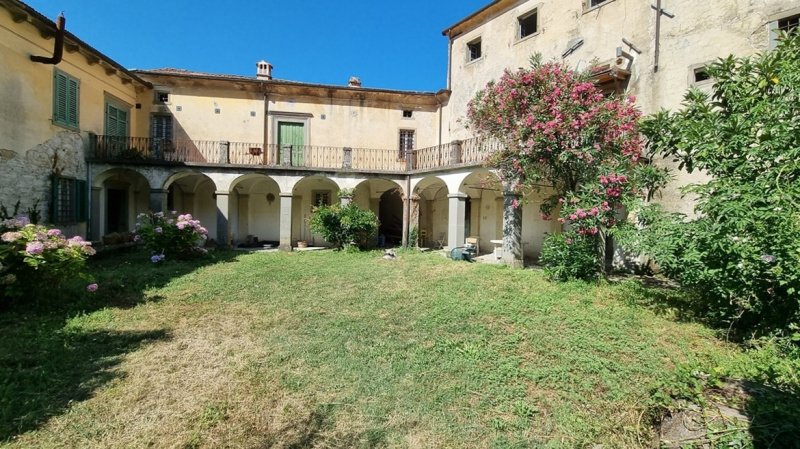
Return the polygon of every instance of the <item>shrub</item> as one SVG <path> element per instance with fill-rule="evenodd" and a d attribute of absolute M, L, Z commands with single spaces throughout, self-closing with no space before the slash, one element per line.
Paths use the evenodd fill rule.
<path fill-rule="evenodd" d="M 316 207 L 309 220 L 310 227 L 312 232 L 323 236 L 324 239 L 338 248 L 355 246 L 364 248 L 376 234 L 379 227 L 378 219 L 371 210 L 363 210 L 353 203 L 343 206 L 337 205 Z"/>
<path fill-rule="evenodd" d="M 166 257 L 183 258 L 194 257 L 208 253 L 203 246 L 207 238 L 208 231 L 195 219 L 189 214 L 181 214 L 173 211 L 168 214 L 161 212 L 142 213 L 138 215 L 134 240 L 142 243 L 151 253 L 151 260 L 155 263 L 163 261 Z"/>
<path fill-rule="evenodd" d="M 599 271 L 600 261 L 597 239 L 593 236 L 584 235 L 569 231 L 561 234 L 547 234 L 544 240 L 539 262 L 544 266 L 545 273 L 551 280 L 564 281 L 576 279 L 589 280 L 595 279 Z"/>
<path fill-rule="evenodd" d="M 67 239 L 59 229 L 49 229 L 44 226 L 32 224 L 24 215 L 0 222 L 0 288 L 0 298 L 11 298 L 27 296 L 38 296 L 44 293 L 51 295 L 68 287 L 70 283 L 81 283 L 92 282 L 84 272 L 85 260 L 95 252 L 90 243 L 77 236 Z M 86 288 L 90 291 L 96 290 L 97 285 L 92 283 Z"/>
<path fill-rule="evenodd" d="M 696 195 L 699 217 L 680 225 L 680 217 L 662 217 L 668 224 L 651 221 L 644 231 L 658 237 L 666 230 L 673 247 L 656 246 L 654 251 L 642 250 L 668 269 L 667 273 L 698 294 L 698 302 L 713 316 L 741 333 L 796 333 L 792 326 L 800 321 L 800 223 L 800 120 L 800 36 L 796 32 L 782 41 L 776 50 L 750 58 L 724 58 L 706 69 L 715 80 L 712 97 L 692 89 L 685 96 L 683 111 L 661 112 L 650 117 L 641 124 L 654 149 L 666 156 L 674 158 L 690 172 L 700 170 L 712 177 L 708 182 L 688 186 L 687 191 Z"/>

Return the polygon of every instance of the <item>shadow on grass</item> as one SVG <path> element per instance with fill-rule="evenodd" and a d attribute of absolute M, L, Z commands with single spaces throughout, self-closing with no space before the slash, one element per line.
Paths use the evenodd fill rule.
<path fill-rule="evenodd" d="M 106 308 L 129 308 L 147 302 L 165 299 L 161 297 L 148 297 L 147 290 L 164 286 L 173 279 L 187 274 L 203 266 L 232 262 L 238 254 L 220 251 L 204 259 L 170 262 L 155 267 L 144 252 L 135 251 L 101 258 L 90 262 L 89 271 L 96 279 L 101 288 L 94 294 L 85 294 L 80 297 L 63 298 L 56 295 L 46 298 L 26 298 L 7 305 L 0 312 L 0 426 L 0 441 L 9 440 L 22 433 L 36 429 L 47 420 L 62 413 L 73 403 L 90 397 L 94 390 L 124 374 L 116 369 L 126 354 L 152 342 L 170 338 L 167 329 L 144 331 L 119 331 L 112 329 L 82 329 L 81 325 L 70 325 L 69 320 Z"/>
<path fill-rule="evenodd" d="M 769 448 L 776 449 L 800 447 L 800 400 L 798 396 L 753 382 L 743 382 L 743 388 L 747 396 L 744 406 L 744 411 L 750 420 L 749 431 L 753 441 L 754 448 Z"/>

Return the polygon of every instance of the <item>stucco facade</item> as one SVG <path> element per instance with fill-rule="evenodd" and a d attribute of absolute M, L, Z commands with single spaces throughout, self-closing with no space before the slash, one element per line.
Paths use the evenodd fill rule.
<path fill-rule="evenodd" d="M 595 79 L 605 91 L 635 96 L 644 114 L 678 106 L 688 86 L 709 87 L 694 76 L 710 61 L 729 54 L 744 56 L 769 49 L 777 20 L 800 13 L 796 0 L 732 1 L 661 0 L 663 15 L 641 0 L 497 0 L 445 30 L 449 54 L 446 88 L 434 93 L 365 88 L 356 78 L 344 85 L 325 85 L 273 79 L 270 64 L 259 60 L 252 76 L 211 74 L 174 69 L 129 71 L 67 31 L 61 60 L 51 65 L 32 61 L 30 56 L 53 53 L 57 25 L 17 0 L 0 0 L 0 96 L 0 203 L 10 205 L 20 199 L 24 208 L 36 201 L 48 212 L 53 174 L 87 183 L 88 217 L 65 225 L 96 240 L 109 233 L 131 231 L 138 213 L 150 210 L 176 210 L 196 215 L 219 245 L 269 241 L 287 250 L 302 240 L 314 244 L 326 244 L 308 229 L 308 218 L 315 204 L 353 201 L 381 217 L 381 238 L 391 244 L 403 242 L 416 233 L 422 246 L 461 246 L 468 235 L 478 239 L 481 252 L 491 252 L 500 238 L 511 261 L 538 256 L 546 232 L 559 232 L 558 222 L 541 220 L 537 209 L 546 192 L 525 192 L 522 210 L 510 207 L 521 198 L 506 190 L 481 162 L 497 143 L 476 139 L 464 125 L 468 102 L 478 90 L 507 70 L 526 66 L 535 52 L 580 70 L 594 68 Z M 56 124 L 54 77 L 60 72 L 79 82 L 78 117 L 72 127 Z M 676 179 L 659 198 L 669 209 L 692 213 L 692 201 L 679 195 L 679 187 L 702 176 L 676 172 Z"/>

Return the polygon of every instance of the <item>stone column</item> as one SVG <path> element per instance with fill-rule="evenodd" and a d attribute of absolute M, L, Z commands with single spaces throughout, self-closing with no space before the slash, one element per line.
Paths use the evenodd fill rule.
<path fill-rule="evenodd" d="M 91 192 L 92 204 L 91 211 L 90 240 L 98 240 L 102 237 L 104 229 L 103 223 L 105 222 L 105 199 L 104 190 L 100 187 L 92 187 Z"/>
<path fill-rule="evenodd" d="M 420 242 L 419 238 L 420 232 L 420 225 L 419 221 L 420 213 L 419 207 L 420 207 L 419 201 L 420 199 L 418 195 L 415 194 L 411 196 L 411 206 L 410 211 L 409 224 L 410 230 L 416 229 L 417 238 L 416 241 L 410 241 L 409 244 L 411 246 L 420 246 Z"/>
<path fill-rule="evenodd" d="M 229 244 L 229 227 L 230 203 L 229 192 L 215 191 L 217 211 L 217 242 L 220 247 L 227 247 Z"/>
<path fill-rule="evenodd" d="M 292 207 L 293 193 L 286 193 L 282 192 L 280 195 L 280 249 L 284 251 L 292 251 Z"/>
<path fill-rule="evenodd" d="M 462 154 L 462 142 L 459 140 L 453 140 L 451 143 L 449 159 L 449 165 L 453 166 L 461 164 Z"/>
<path fill-rule="evenodd" d="M 503 196 L 503 262 L 513 267 L 519 268 L 523 268 L 522 229 L 522 212 L 521 195 L 517 192 L 504 187 Z"/>
<path fill-rule="evenodd" d="M 465 206 L 468 196 L 463 193 L 460 192 L 448 195 L 449 208 L 448 225 L 448 245 L 449 249 L 457 247 L 464 246 L 465 240 Z"/>
<path fill-rule="evenodd" d="M 150 189 L 149 198 L 149 207 L 151 211 L 156 212 L 166 212 L 168 202 L 167 200 L 168 190 L 164 189 Z M 132 207 L 136 207 L 132 205 Z"/>
<path fill-rule="evenodd" d="M 221 164 L 228 164 L 230 159 L 229 154 L 230 142 L 226 141 L 219 141 L 219 147 L 218 162 Z"/>
<path fill-rule="evenodd" d="M 340 196 L 340 203 L 342 207 L 344 207 L 348 205 L 352 202 L 353 196 L 351 195 L 346 195 L 344 196 Z"/>
<path fill-rule="evenodd" d="M 238 234 L 238 241 L 241 242 L 243 238 L 249 235 L 250 207 L 250 194 L 238 194 L 238 204 L 237 219 L 238 227 L 235 229 Z"/>

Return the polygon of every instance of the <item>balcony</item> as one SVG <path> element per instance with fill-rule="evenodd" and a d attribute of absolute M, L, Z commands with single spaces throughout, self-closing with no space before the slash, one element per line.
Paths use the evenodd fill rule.
<path fill-rule="evenodd" d="M 184 165 L 202 164 L 272 168 L 285 168 L 367 172 L 404 173 L 432 171 L 457 167 L 482 165 L 489 155 L 500 148 L 500 142 L 476 138 L 413 150 L 404 155 L 399 154 L 397 149 L 381 149 L 323 146 L 299 146 L 223 141 L 207 141 L 91 135 L 87 158 L 90 162 Z"/>

